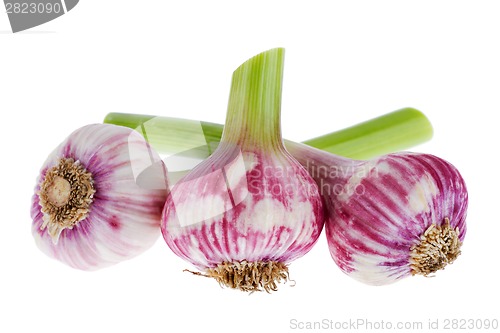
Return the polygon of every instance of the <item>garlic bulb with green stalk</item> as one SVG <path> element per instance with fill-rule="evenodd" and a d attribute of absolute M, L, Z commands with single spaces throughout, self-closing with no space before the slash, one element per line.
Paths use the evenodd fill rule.
<path fill-rule="evenodd" d="M 375 285 L 389 284 L 412 275 L 421 275 L 428 276 L 452 263 L 459 256 L 466 231 L 466 216 L 468 204 L 468 195 L 465 183 L 459 172 L 452 164 L 434 155 L 405 152 L 390 154 L 364 161 L 347 159 L 299 144 L 291 144 L 287 148 L 306 168 L 317 183 L 324 200 L 327 217 L 325 223 L 326 234 L 331 256 L 343 272 L 364 283 Z"/>
<path fill-rule="evenodd" d="M 221 285 L 244 291 L 276 290 L 278 282 L 288 279 L 288 264 L 307 253 L 317 241 L 323 226 L 323 208 L 316 184 L 306 171 L 284 148 L 280 128 L 280 105 L 284 49 L 273 49 L 251 58 L 234 72 L 225 127 L 220 144 L 210 157 L 198 165 L 172 188 L 164 208 L 161 229 L 165 240 L 173 252 L 199 269 L 202 275 L 216 279 Z"/>
<path fill-rule="evenodd" d="M 68 136 L 49 156 L 42 167 L 32 199 L 31 216 L 33 220 L 32 233 L 39 248 L 46 254 L 72 267 L 84 270 L 94 270 L 114 264 L 137 255 L 151 247 L 160 234 L 160 222 L 162 209 L 167 195 L 166 170 L 159 156 L 150 146 L 140 134 L 126 127 L 106 124 L 93 124 L 78 129 Z"/>

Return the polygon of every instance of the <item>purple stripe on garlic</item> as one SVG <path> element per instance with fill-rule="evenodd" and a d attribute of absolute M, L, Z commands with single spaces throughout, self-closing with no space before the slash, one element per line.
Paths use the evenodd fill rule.
<path fill-rule="evenodd" d="M 418 274 L 426 276 L 434 273 L 455 260 L 460 253 L 460 248 L 466 233 L 466 214 L 468 202 L 468 196 L 465 184 L 458 170 L 448 162 L 433 155 L 404 152 L 391 154 L 369 161 L 356 161 L 343 158 L 298 144 L 286 145 L 291 153 L 305 166 L 316 181 L 324 198 L 327 214 L 325 229 L 331 256 L 343 272 L 356 279 L 367 284 L 380 285 L 391 283 L 405 277 Z"/>
<path fill-rule="evenodd" d="M 52 152 L 42 166 L 32 200 L 31 216 L 33 220 L 32 231 L 37 245 L 44 253 L 73 267 L 84 270 L 93 270 L 108 266 L 138 255 L 153 245 L 160 233 L 159 228 L 161 213 L 167 194 L 166 171 L 160 158 L 151 148 L 141 135 L 128 128 L 112 125 L 95 124 L 83 127 L 75 131 Z M 142 174 L 148 185 L 138 180 Z M 160 165 L 151 172 L 151 166 Z"/>

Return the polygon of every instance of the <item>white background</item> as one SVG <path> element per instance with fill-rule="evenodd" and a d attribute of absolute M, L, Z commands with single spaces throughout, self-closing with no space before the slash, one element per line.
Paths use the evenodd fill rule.
<path fill-rule="evenodd" d="M 500 232 L 498 210 L 498 114 L 500 110 L 500 3 L 493 1 L 186 1 L 81 1 L 72 11 L 58 19 L 23 33 L 12 34 L 6 14 L 0 12 L 0 95 L 2 162 L 0 253 L 0 332 L 177 332 L 182 331 L 243 332 L 291 332 L 290 321 L 344 321 L 364 319 L 376 322 L 421 321 L 426 328 L 429 320 L 455 319 L 498 319 L 498 236 Z M 91 273 L 74 270 L 42 254 L 34 244 L 30 230 L 30 200 L 39 168 L 52 149 L 77 127 L 102 121 L 107 112 L 145 113 L 224 122 L 231 72 L 242 62 L 259 52 L 278 46 L 286 47 L 282 124 L 284 137 L 299 141 L 342 128 L 406 106 L 418 108 L 429 117 L 436 132 L 431 141 L 412 149 L 441 156 L 459 167 L 468 185 L 470 198 L 467 235 L 461 257 L 434 278 L 412 277 L 386 287 L 368 287 L 345 276 L 330 258 L 324 236 L 309 254 L 289 267 L 296 286 L 282 285 L 276 294 L 247 294 L 220 288 L 216 282 L 181 272 L 190 265 L 173 255 L 160 237 L 152 249 L 137 258 L 103 270 Z"/>

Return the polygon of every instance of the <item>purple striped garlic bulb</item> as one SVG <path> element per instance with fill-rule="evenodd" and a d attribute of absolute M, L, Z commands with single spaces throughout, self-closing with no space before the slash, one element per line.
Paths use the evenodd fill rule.
<path fill-rule="evenodd" d="M 111 265 L 138 255 L 153 245 L 160 233 L 159 229 L 162 209 L 167 196 L 166 169 L 158 154 L 153 151 L 141 135 L 131 129 L 119 126 L 104 124 L 93 124 L 81 128 L 75 131 L 61 143 L 49 156 L 42 167 L 32 199 L 31 216 L 33 220 L 32 233 L 39 248 L 46 254 L 72 267 L 84 270 L 94 270 Z"/>
<path fill-rule="evenodd" d="M 226 123 L 220 144 L 211 156 L 197 166 L 173 187 L 165 205 L 161 226 L 165 241 L 175 254 L 192 264 L 201 271 L 194 273 L 216 279 L 221 285 L 244 291 L 276 290 L 278 282 L 287 280 L 289 263 L 307 253 L 317 241 L 323 226 L 323 208 L 317 185 L 307 172 L 284 148 L 280 128 L 280 108 L 283 56 L 283 49 L 273 49 L 249 60 L 234 72 Z"/>
<path fill-rule="evenodd" d="M 325 222 L 326 235 L 331 255 L 335 262 L 344 273 L 362 282 L 373 285 L 382 285 L 391 283 L 412 275 L 422 275 L 427 276 L 445 267 L 457 258 L 466 232 L 466 214 L 468 202 L 468 195 L 464 181 L 456 168 L 447 161 L 432 155 L 406 152 L 389 154 L 369 161 L 360 161 L 343 158 L 298 144 L 286 145 L 290 151 L 306 168 L 315 180 L 324 199 L 327 216 Z"/>

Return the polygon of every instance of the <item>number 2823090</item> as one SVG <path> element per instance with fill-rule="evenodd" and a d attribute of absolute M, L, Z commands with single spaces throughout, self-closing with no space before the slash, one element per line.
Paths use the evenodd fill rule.
<path fill-rule="evenodd" d="M 28 3 L 24 2 L 22 3 L 5 3 L 6 11 L 7 14 L 40 14 L 44 13 L 48 14 L 55 13 L 59 13 L 63 11 L 62 7 L 60 3 Z"/>

